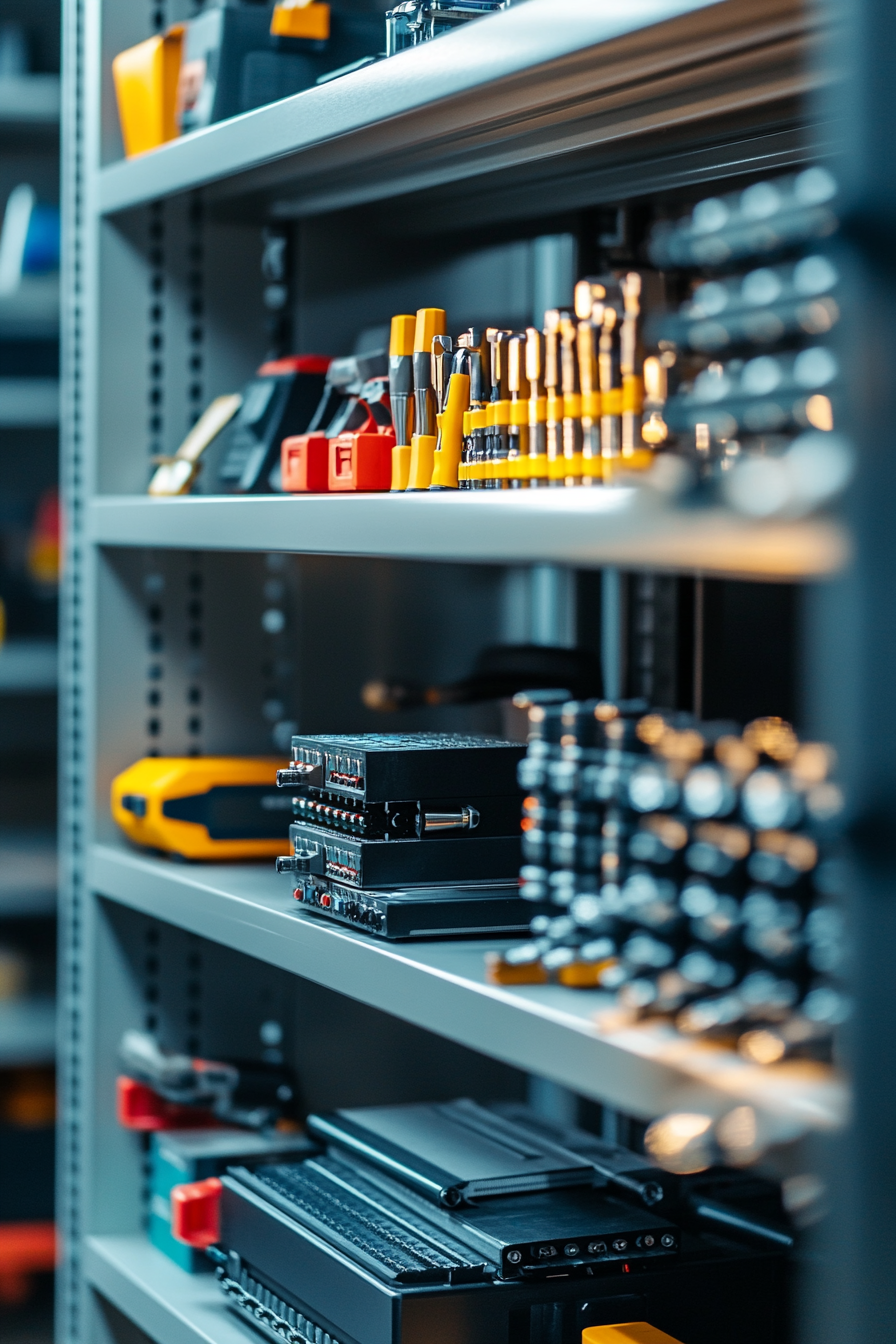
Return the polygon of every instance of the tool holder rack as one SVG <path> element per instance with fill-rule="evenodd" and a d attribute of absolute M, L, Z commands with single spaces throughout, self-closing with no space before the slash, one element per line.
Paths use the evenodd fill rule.
<path fill-rule="evenodd" d="M 849 1097 L 842 1075 L 790 1065 L 767 1071 L 653 1025 L 607 1035 L 594 1026 L 592 998 L 555 986 L 509 989 L 485 985 L 482 942 L 388 945 L 293 914 L 287 885 L 265 866 L 183 866 L 129 850 L 111 825 L 107 799 L 112 776 L 145 752 L 286 752 L 290 732 L 382 728 L 356 696 L 366 677 L 397 672 L 444 681 L 461 674 L 484 642 L 599 643 L 610 694 L 628 658 L 627 683 L 648 694 L 675 681 L 675 585 L 721 577 L 806 584 L 799 633 L 803 726 L 837 743 L 860 818 L 858 952 L 868 960 L 868 1004 L 881 1004 L 893 918 L 886 820 L 893 798 L 892 621 L 886 582 L 892 572 L 891 465 L 872 429 L 891 395 L 884 374 L 862 359 L 863 324 L 851 351 L 868 389 L 855 436 L 875 444 L 851 516 L 765 523 L 662 504 L 633 489 L 486 495 L 146 499 L 150 457 L 172 452 L 204 403 L 243 384 L 266 351 L 262 230 L 280 229 L 292 252 L 287 309 L 296 350 L 345 351 L 360 329 L 425 303 L 444 303 L 453 323 L 530 320 L 535 310 L 564 300 L 575 276 L 575 229 L 612 230 L 619 206 L 700 195 L 831 155 L 846 126 L 868 162 L 871 112 L 894 119 L 863 23 L 851 33 L 866 102 L 843 99 L 843 50 L 831 14 L 788 0 L 646 0 L 613 9 L 584 0 L 530 0 L 423 47 L 124 162 L 109 71 L 113 54 L 190 13 L 174 0 L 65 0 L 64 171 L 66 231 L 62 426 L 67 539 L 62 666 L 63 855 L 61 1225 L 66 1258 L 60 1280 L 59 1343 L 249 1344 L 251 1332 L 229 1315 L 209 1279 L 184 1275 L 149 1246 L 143 1232 L 144 1148 L 114 1123 L 115 1046 L 126 1026 L 154 1030 L 164 1045 L 196 1052 L 279 1053 L 296 1064 L 310 1107 L 470 1095 L 534 1095 L 562 1108 L 565 1089 L 642 1121 L 680 1107 L 720 1113 L 747 1100 L 777 1129 L 782 1172 L 836 1167 L 848 1180 L 833 1191 L 845 1270 L 804 1277 L 807 1340 L 862 1339 L 859 1323 L 892 1318 L 890 1175 L 869 1095 L 893 1086 L 873 1068 L 895 1027 L 874 1025 L 860 994 L 852 1055 L 857 1122 L 845 1131 Z M 889 279 L 875 290 L 862 271 L 893 203 L 870 200 L 870 168 L 852 191 L 855 217 L 879 228 L 854 229 L 856 292 L 884 337 L 893 323 Z M 499 709 L 485 705 L 405 716 L 400 726 L 499 731 Z M 893 20 L 882 0 L 861 0 L 868 31 Z M 875 1187 L 860 1216 L 853 1197 Z"/>

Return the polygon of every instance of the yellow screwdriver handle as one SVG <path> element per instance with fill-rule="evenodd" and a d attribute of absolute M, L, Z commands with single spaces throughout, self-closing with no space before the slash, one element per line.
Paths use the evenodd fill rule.
<path fill-rule="evenodd" d="M 458 488 L 458 469 L 462 450 L 464 413 L 469 410 L 470 379 L 468 374 L 453 373 L 450 378 L 447 401 L 444 412 L 439 415 L 440 445 L 435 453 L 431 488 Z"/>

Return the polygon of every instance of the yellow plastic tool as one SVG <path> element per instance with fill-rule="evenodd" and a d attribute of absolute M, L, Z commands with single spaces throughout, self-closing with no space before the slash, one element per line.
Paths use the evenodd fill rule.
<path fill-rule="evenodd" d="M 273 9 L 270 27 L 270 31 L 273 36 L 311 40 L 327 40 L 330 35 L 330 5 L 319 0 L 281 0 Z"/>
<path fill-rule="evenodd" d="M 582 1344 L 682 1344 L 670 1335 L 645 1322 L 631 1322 L 624 1324 L 590 1327 L 582 1331 Z"/>
<path fill-rule="evenodd" d="M 225 860 L 273 857 L 289 851 L 288 831 L 292 815 L 290 797 L 276 786 L 276 770 L 282 762 L 272 758 L 206 757 L 145 757 L 112 780 L 111 805 L 114 820 L 134 843 L 194 860 Z"/>
<path fill-rule="evenodd" d="M 118 54 L 111 62 L 125 153 L 128 158 L 147 151 L 180 136 L 177 121 L 177 98 L 185 25 L 177 24 L 168 30 Z"/>

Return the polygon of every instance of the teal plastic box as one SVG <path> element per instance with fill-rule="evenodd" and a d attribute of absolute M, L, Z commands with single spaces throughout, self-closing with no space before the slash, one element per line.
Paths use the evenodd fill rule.
<path fill-rule="evenodd" d="M 269 1162 L 299 1160 L 315 1150 L 315 1145 L 302 1135 L 260 1134 L 234 1128 L 158 1131 L 151 1135 L 151 1186 L 149 1220 L 150 1242 L 182 1268 L 192 1273 L 211 1270 L 212 1264 L 205 1254 L 176 1240 L 172 1235 L 170 1195 L 173 1186 L 221 1175 L 231 1165 L 256 1166 Z"/>

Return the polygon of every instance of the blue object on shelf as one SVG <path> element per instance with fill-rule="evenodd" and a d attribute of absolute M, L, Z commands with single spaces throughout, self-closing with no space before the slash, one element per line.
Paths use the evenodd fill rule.
<path fill-rule="evenodd" d="M 39 204 L 33 188 L 27 184 L 21 184 L 11 192 L 6 204 L 0 236 L 0 296 L 12 294 L 18 289 L 23 275 L 45 274 L 58 269 L 60 254 L 60 216 L 57 206 Z"/>

